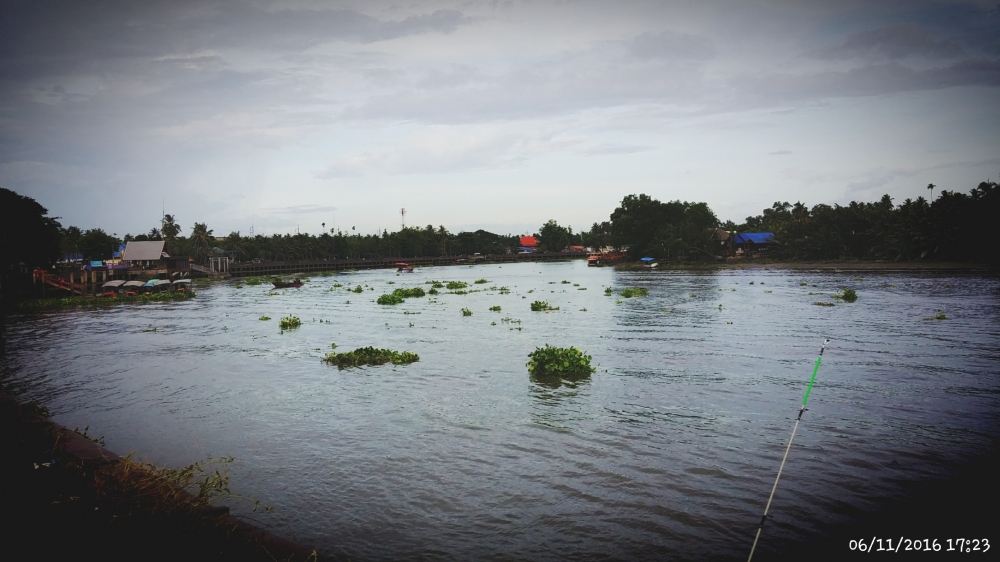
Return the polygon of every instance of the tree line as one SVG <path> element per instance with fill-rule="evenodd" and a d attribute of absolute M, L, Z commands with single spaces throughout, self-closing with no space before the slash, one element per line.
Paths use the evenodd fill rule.
<path fill-rule="evenodd" d="M 667 261 L 711 261 L 723 258 L 729 250 L 723 233 L 772 231 L 776 238 L 767 255 L 778 259 L 799 260 L 840 259 L 997 261 L 989 246 L 989 225 L 1000 210 L 1000 191 L 996 182 L 982 182 L 967 193 L 943 190 L 929 200 L 919 196 L 896 205 L 887 194 L 876 202 L 852 202 L 846 206 L 779 202 L 740 223 L 721 222 L 705 202 L 661 201 L 645 194 L 626 195 L 605 221 L 595 222 L 588 231 L 576 232 L 552 219 L 542 225 L 536 234 L 540 251 L 561 251 L 573 244 L 593 248 L 621 248 L 635 258 L 648 256 Z M 364 235 L 332 229 L 320 235 L 284 234 L 245 236 L 236 231 L 218 238 L 207 224 L 195 222 L 186 237 L 176 216 L 168 214 L 149 232 L 119 238 L 98 228 L 63 227 L 44 207 L 32 199 L 0 187 L 0 205 L 2 209 L 0 263 L 6 272 L 13 266 L 49 265 L 69 255 L 94 260 L 110 258 L 123 242 L 134 240 L 165 240 L 165 249 L 172 256 L 189 256 L 202 263 L 215 254 L 242 260 L 281 261 L 396 257 L 400 258 L 509 253 L 518 250 L 519 237 L 483 231 L 451 233 L 444 226 L 408 227 L 398 231 Z"/>

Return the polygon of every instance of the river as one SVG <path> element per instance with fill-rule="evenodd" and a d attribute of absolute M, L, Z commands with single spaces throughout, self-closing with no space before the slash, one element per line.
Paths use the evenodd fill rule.
<path fill-rule="evenodd" d="M 762 557 L 776 554 L 918 488 L 921 482 L 946 477 L 995 445 L 1000 418 L 1000 278 L 987 275 L 771 270 L 621 272 L 575 262 L 431 267 L 404 274 L 384 270 L 315 275 L 300 289 L 274 290 L 233 280 L 202 286 L 192 301 L 9 317 L 4 328 L 3 382 L 48 407 L 57 422 L 103 437 L 109 449 L 171 467 L 230 454 L 233 492 L 271 504 L 273 513 L 251 513 L 245 502 L 233 501 L 235 513 L 329 555 L 360 560 L 635 559 L 746 557 L 821 342 L 831 339 L 761 540 Z M 530 351 L 544 344 L 578 347 L 592 356 L 597 371 L 583 384 L 554 386 L 532 381 L 524 364 Z M 369 345 L 419 353 L 417 364 L 339 370 L 320 361 L 335 342 L 338 352 Z M 401 287 L 424 287 L 432 280 L 469 282 L 469 294 L 413 298 L 397 306 L 377 305 L 376 296 Z M 645 287 L 646 297 L 605 296 L 604 288 Z M 286 313 L 301 317 L 302 327 L 282 333 L 277 320 Z M 849 304 L 831 297 L 843 287 L 855 288 L 859 299 Z M 546 300 L 559 311 L 531 312 L 531 301 Z"/>

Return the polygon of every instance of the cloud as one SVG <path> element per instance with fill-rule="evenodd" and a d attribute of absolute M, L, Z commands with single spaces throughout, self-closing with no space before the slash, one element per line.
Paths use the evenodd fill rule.
<path fill-rule="evenodd" d="M 301 204 L 299 205 L 292 205 L 280 207 L 273 207 L 262 209 L 265 213 L 280 215 L 324 214 L 334 213 L 338 208 L 334 206 L 311 204 Z"/>
<path fill-rule="evenodd" d="M 574 146 L 581 141 L 557 130 L 540 129 L 526 132 L 523 127 L 463 125 L 457 126 L 437 125 L 425 127 L 386 146 L 372 149 L 354 151 L 335 157 L 330 165 L 315 174 L 316 178 L 327 180 L 342 177 L 373 175 L 436 174 L 473 170 L 514 167 L 525 161 Z"/>
<path fill-rule="evenodd" d="M 716 50 L 712 44 L 707 38 L 690 34 L 667 31 L 649 32 L 638 35 L 627 42 L 629 53 L 641 59 L 657 59 L 664 58 L 674 60 L 678 59 L 703 61 L 710 59 L 716 55 Z"/>
<path fill-rule="evenodd" d="M 816 100 L 843 97 L 872 96 L 910 91 L 931 90 L 963 86 L 1000 86 L 1000 60 L 978 59 L 961 61 L 951 64 L 924 69 L 917 69 L 898 63 L 873 64 L 841 71 L 827 71 L 807 73 L 775 73 L 746 75 L 734 80 L 732 86 L 736 92 L 733 99 L 744 107 L 756 107 L 808 100 Z"/>
<path fill-rule="evenodd" d="M 880 27 L 855 33 L 849 36 L 838 46 L 816 52 L 816 57 L 831 59 L 850 59 L 854 58 L 867 59 L 897 60 L 912 57 L 941 58 L 955 58 L 965 54 L 964 49 L 954 41 L 936 35 L 926 28 L 912 24 L 900 24 Z"/>
<path fill-rule="evenodd" d="M 587 155 L 605 155 L 628 154 L 633 154 L 652 150 L 656 147 L 643 145 L 619 144 L 606 143 L 587 147 L 578 152 Z"/>

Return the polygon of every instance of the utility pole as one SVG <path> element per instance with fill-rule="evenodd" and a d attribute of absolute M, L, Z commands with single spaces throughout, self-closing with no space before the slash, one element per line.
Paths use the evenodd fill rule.
<path fill-rule="evenodd" d="M 406 210 L 405 208 L 401 208 L 401 221 L 402 229 L 405 229 L 405 220 Z"/>

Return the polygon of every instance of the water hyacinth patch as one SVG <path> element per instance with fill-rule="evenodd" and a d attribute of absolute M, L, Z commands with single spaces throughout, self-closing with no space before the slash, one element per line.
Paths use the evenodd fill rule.
<path fill-rule="evenodd" d="M 648 289 L 640 287 L 638 288 L 626 288 L 621 290 L 620 293 L 622 297 L 627 298 L 646 296 L 648 295 Z"/>
<path fill-rule="evenodd" d="M 606 287 L 604 291 L 604 295 L 607 296 L 611 296 L 613 293 L 613 291 L 611 287 Z"/>
<path fill-rule="evenodd" d="M 471 310 L 467 308 L 462 308 L 461 311 L 462 315 L 465 316 L 470 316 L 473 314 Z"/>
<path fill-rule="evenodd" d="M 406 351 L 400 352 L 392 350 L 368 346 L 347 352 L 330 352 L 322 360 L 328 364 L 335 365 L 340 369 L 363 366 L 374 366 L 389 363 L 397 365 L 407 364 L 419 361 L 419 356 L 415 353 Z"/>
<path fill-rule="evenodd" d="M 501 310 L 501 306 L 497 305 L 494 305 L 489 308 L 490 311 L 495 312 L 500 312 Z"/>
<path fill-rule="evenodd" d="M 381 305 L 393 305 L 400 304 L 404 302 L 404 298 L 394 293 L 392 294 L 384 294 L 378 297 L 376 302 Z"/>
<path fill-rule="evenodd" d="M 854 303 L 857 299 L 857 295 L 854 289 L 848 288 L 844 288 L 836 297 L 848 303 Z"/>
<path fill-rule="evenodd" d="M 489 282 L 488 280 L 484 278 L 481 278 L 474 281 L 474 284 L 485 284 Z"/>
<path fill-rule="evenodd" d="M 533 301 L 530 306 L 532 311 L 548 311 L 559 310 L 559 307 L 553 307 L 546 301 Z"/>
<path fill-rule="evenodd" d="M 281 318 L 279 322 L 279 325 L 282 330 L 289 330 L 297 328 L 301 326 L 301 321 L 299 317 L 292 315 L 288 315 Z"/>
<path fill-rule="evenodd" d="M 439 294 L 439 292 L 436 287 L 435 289 L 432 285 L 432 287 L 428 292 L 429 295 L 435 295 Z"/>
<path fill-rule="evenodd" d="M 363 291 L 363 289 L 361 285 L 359 285 L 354 288 L 355 289 L 348 289 L 352 292 L 357 293 L 362 293 Z"/>
<path fill-rule="evenodd" d="M 505 286 L 501 286 L 499 289 L 499 294 L 508 294 L 510 293 L 510 289 L 509 288 Z"/>
<path fill-rule="evenodd" d="M 260 322 L 261 321 L 268 321 L 272 318 L 266 315 L 263 315 L 259 317 Z"/>
<path fill-rule="evenodd" d="M 426 294 L 422 287 L 408 288 L 401 288 L 394 290 L 392 294 L 403 298 L 422 297 Z"/>
<path fill-rule="evenodd" d="M 529 359 L 526 365 L 530 374 L 535 377 L 542 378 L 550 378 L 576 380 L 589 377 L 595 370 L 591 365 L 591 356 L 585 354 L 580 350 L 574 347 L 563 348 L 546 344 L 544 348 L 537 348 L 529 354 Z"/>
<path fill-rule="evenodd" d="M 464 289 L 468 287 L 467 283 L 460 281 L 450 281 L 444 286 L 450 290 L 455 290 Z"/>

